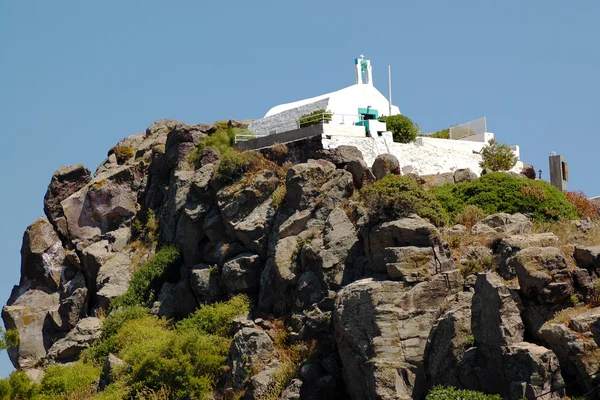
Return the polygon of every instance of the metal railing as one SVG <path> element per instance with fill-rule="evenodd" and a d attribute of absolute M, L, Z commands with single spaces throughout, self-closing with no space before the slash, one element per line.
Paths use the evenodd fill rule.
<path fill-rule="evenodd" d="M 235 135 L 235 143 L 246 141 L 261 137 L 267 136 L 268 135 L 254 133 L 249 130 L 245 130 L 247 131 L 240 132 Z"/>

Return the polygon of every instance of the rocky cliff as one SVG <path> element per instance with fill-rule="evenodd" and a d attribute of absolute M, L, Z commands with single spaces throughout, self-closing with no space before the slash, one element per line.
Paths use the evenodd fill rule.
<path fill-rule="evenodd" d="M 532 221 L 520 214 L 493 214 L 468 229 L 463 226 L 440 228 L 410 212 L 394 220 L 380 220 L 361 204 L 358 190 L 399 171 L 392 156 L 380 156 L 370 169 L 354 147 L 325 150 L 310 140 L 292 146 L 277 145 L 254 156 L 246 167 L 228 176 L 222 172 L 220 154 L 209 147 L 197 151 L 200 141 L 218 131 L 216 125 L 189 125 L 161 119 L 144 132 L 127 138 L 115 146 L 93 175 L 82 165 L 61 168 L 54 174 L 43 202 L 46 215 L 29 226 L 23 236 L 21 276 L 1 314 L 7 329 L 18 332 L 19 342 L 7 350 L 15 367 L 40 380 L 45 366 L 73 362 L 101 336 L 103 318 L 111 309 L 111 301 L 127 293 L 132 273 L 162 245 L 173 244 L 182 256 L 178 270 L 162 282 L 149 313 L 179 321 L 200 306 L 244 294 L 252 300 L 249 316 L 235 320 L 227 365 L 215 385 L 216 397 L 306 399 L 421 399 L 437 384 L 499 394 L 508 399 L 564 399 L 566 391 L 594 396 L 600 362 L 600 314 L 593 282 L 600 274 L 600 247 L 584 246 L 598 226 L 588 220 L 568 225 L 576 234 L 571 246 L 553 233 L 534 231 Z M 282 380 L 283 356 L 277 346 L 277 329 L 287 332 L 286 341 L 306 344 L 312 351 Z M 448 175 L 418 178 L 426 185 L 476 180 L 467 170 Z M 120 361 L 110 354 L 105 369 Z"/>

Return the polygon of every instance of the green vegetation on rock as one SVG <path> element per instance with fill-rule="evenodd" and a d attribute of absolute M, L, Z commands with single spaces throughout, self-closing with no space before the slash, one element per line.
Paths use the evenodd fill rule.
<path fill-rule="evenodd" d="M 126 306 L 133 306 L 137 305 L 150 307 L 157 297 L 157 295 L 168 274 L 170 269 L 176 269 L 179 259 L 179 252 L 176 247 L 169 245 L 160 249 L 152 258 L 141 265 L 132 275 L 127 292 L 121 296 L 113 300 L 111 304 L 111 308 Z"/>
<path fill-rule="evenodd" d="M 448 218 L 440 203 L 436 198 L 434 194 L 423 189 L 421 185 L 411 177 L 395 175 L 390 175 L 361 190 L 361 196 L 364 203 L 370 213 L 378 222 L 395 220 L 413 213 L 427 219 L 436 226 L 444 226 L 447 222 Z"/>
<path fill-rule="evenodd" d="M 249 299 L 243 295 L 239 295 L 226 302 L 202 306 L 187 318 L 175 324 L 165 319 L 148 314 L 148 309 L 136 305 L 115 310 L 106 318 L 100 339 L 84 352 L 80 360 L 70 365 L 53 365 L 48 368 L 41 384 L 33 384 L 24 372 L 16 371 L 8 378 L 0 380 L 0 398 L 43 400 L 61 398 L 89 398 L 98 399 L 147 398 L 148 393 L 163 393 L 166 399 L 188 397 L 198 399 L 209 398 L 224 369 L 230 346 L 233 321 L 236 317 L 247 314 L 250 307 Z M 117 380 L 99 394 L 93 385 L 99 380 L 101 367 L 109 352 L 125 362 L 124 367 L 118 368 L 113 378 Z"/>
<path fill-rule="evenodd" d="M 441 386 L 437 386 L 432 389 L 426 396 L 426 400 L 502 400 L 502 397 L 499 395 L 488 395 L 480 392 L 469 390 L 463 390 L 457 389 L 453 387 L 449 387 L 445 388 Z"/>
<path fill-rule="evenodd" d="M 476 181 L 445 185 L 432 189 L 437 198 L 450 217 L 451 222 L 455 222 L 457 217 L 467 205 L 474 205 L 480 208 L 486 215 L 503 212 L 508 213 L 514 213 L 518 212 L 532 215 L 535 220 L 543 221 L 550 220 L 557 220 L 561 218 L 577 219 L 577 214 L 575 208 L 567 199 L 564 193 L 546 182 L 517 177 L 506 173 L 497 172 L 484 175 Z"/>

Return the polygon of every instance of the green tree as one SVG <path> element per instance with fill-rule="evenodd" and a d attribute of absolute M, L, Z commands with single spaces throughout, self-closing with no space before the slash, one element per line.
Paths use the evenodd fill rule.
<path fill-rule="evenodd" d="M 414 142 L 419 132 L 419 127 L 411 119 L 406 116 L 402 115 L 392 115 L 394 116 L 381 117 L 380 120 L 385 121 L 387 126 L 387 130 L 393 133 L 393 141 L 401 143 L 407 143 Z"/>
<path fill-rule="evenodd" d="M 482 161 L 480 163 L 481 168 L 489 169 L 494 172 L 499 171 L 506 171 L 511 169 L 517 163 L 517 158 L 508 145 L 504 144 L 501 145 L 492 138 L 485 147 L 481 150 Z"/>

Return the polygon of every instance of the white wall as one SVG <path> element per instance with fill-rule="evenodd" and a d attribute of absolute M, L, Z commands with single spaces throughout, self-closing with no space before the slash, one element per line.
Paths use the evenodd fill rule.
<path fill-rule="evenodd" d="M 353 137 L 333 136 L 329 139 L 322 139 L 323 148 L 333 148 L 343 145 L 355 146 L 360 150 L 367 165 L 371 166 L 378 155 L 386 153 L 392 154 L 398 158 L 402 173 L 416 173 L 420 175 L 425 175 L 452 172 L 458 169 L 468 168 L 478 175 L 482 174 L 479 165 L 482 157 L 478 154 L 474 154 L 471 149 L 461 147 L 447 148 L 428 145 L 420 145 L 416 143 L 403 144 L 394 142 L 388 134 L 381 137 L 363 138 Z M 511 171 L 519 173 L 523 167 L 523 163 L 519 161 Z M 437 139 L 455 142 L 447 139 Z"/>
<path fill-rule="evenodd" d="M 365 127 L 361 126 L 347 125 L 343 125 L 332 123 L 328 124 L 323 124 L 323 135 L 337 135 L 353 137 L 366 137 Z"/>

